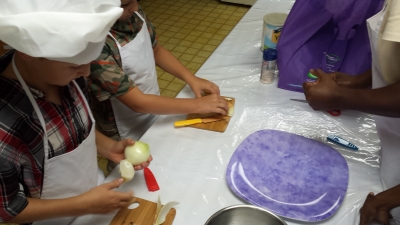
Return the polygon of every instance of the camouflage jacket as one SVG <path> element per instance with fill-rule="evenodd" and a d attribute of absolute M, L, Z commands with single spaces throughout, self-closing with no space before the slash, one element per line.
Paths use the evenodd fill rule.
<path fill-rule="evenodd" d="M 132 90 L 135 86 L 134 82 L 124 72 L 122 68 L 121 58 L 118 47 L 113 38 L 109 36 L 107 38 L 101 54 L 97 59 L 91 63 L 91 73 L 88 79 L 89 88 L 91 95 L 91 108 L 96 121 L 97 129 L 107 136 L 119 141 L 119 136 L 115 121 L 115 117 L 112 108 L 110 98 L 120 96 Z M 122 47 L 123 46 L 133 40 L 142 28 L 143 22 L 135 13 L 129 20 L 116 22 L 111 29 L 110 32 Z M 139 12 L 146 21 L 153 47 L 157 46 L 157 37 L 154 25 L 148 20 L 140 6 L 139 7 Z"/>

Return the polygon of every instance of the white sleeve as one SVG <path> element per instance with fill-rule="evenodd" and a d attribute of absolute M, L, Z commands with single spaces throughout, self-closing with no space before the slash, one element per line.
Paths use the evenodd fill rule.
<path fill-rule="evenodd" d="M 389 11 L 387 13 L 389 14 L 387 19 L 387 23 L 382 35 L 382 39 L 389 41 L 396 42 L 400 42 L 400 1 L 398 0 L 392 0 L 390 6 L 387 10 Z"/>

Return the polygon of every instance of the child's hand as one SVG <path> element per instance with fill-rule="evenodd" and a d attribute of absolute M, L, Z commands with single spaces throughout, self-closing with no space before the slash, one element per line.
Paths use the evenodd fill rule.
<path fill-rule="evenodd" d="M 204 114 L 207 113 L 218 113 L 224 115 L 226 115 L 229 109 L 228 106 L 226 99 L 216 94 L 211 94 L 206 96 L 195 99 L 196 103 L 196 109 L 197 109 L 194 113 Z"/>
<path fill-rule="evenodd" d="M 197 98 L 198 98 L 202 97 L 202 93 L 203 91 L 211 94 L 215 94 L 218 96 L 220 95 L 220 91 L 218 86 L 212 82 L 211 82 L 207 80 L 196 77 L 194 77 L 188 84 L 191 88 L 193 92 L 194 92 Z"/>
<path fill-rule="evenodd" d="M 153 159 L 151 155 L 150 155 L 147 161 L 139 165 L 135 165 L 134 168 L 136 170 L 141 170 L 148 167 L 150 164 L 150 163 Z"/>
<path fill-rule="evenodd" d="M 116 163 L 118 163 L 122 160 L 125 159 L 124 151 L 127 146 L 132 145 L 136 142 L 131 139 L 126 139 L 119 141 L 115 141 L 114 145 L 112 146 L 108 153 L 107 158 L 108 158 Z"/>
<path fill-rule="evenodd" d="M 135 143 L 136 142 L 131 139 L 123 139 L 125 140 L 118 141 L 117 140 L 108 153 L 108 158 L 116 163 L 118 163 L 122 160 L 125 159 L 124 151 L 127 146 L 135 144 Z M 139 165 L 135 165 L 134 168 L 136 170 L 141 170 L 149 166 L 149 165 L 152 160 L 152 156 L 150 155 L 147 161 Z"/>
<path fill-rule="evenodd" d="M 112 190 L 119 187 L 123 183 L 123 179 L 119 178 L 111 182 L 103 184 L 92 189 L 76 197 L 80 199 L 79 205 L 85 210 L 90 214 L 104 214 L 121 208 L 125 208 L 132 204 L 133 197 L 133 193 L 132 191 L 125 193 Z"/>

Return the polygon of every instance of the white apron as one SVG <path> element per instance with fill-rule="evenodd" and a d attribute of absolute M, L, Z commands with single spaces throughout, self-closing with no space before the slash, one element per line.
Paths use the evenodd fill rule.
<path fill-rule="evenodd" d="M 77 148 L 70 152 L 48 159 L 49 146 L 48 143 L 47 131 L 43 115 L 40 110 L 38 105 L 29 89 L 15 65 L 13 57 L 12 65 L 15 73 L 33 106 L 36 113 L 44 130 L 44 167 L 43 184 L 40 199 L 58 199 L 76 196 L 88 191 L 97 185 L 98 174 L 97 155 L 97 151 L 95 141 L 95 122 L 91 113 L 87 102 L 77 83 L 74 80 L 73 82 L 84 102 L 84 106 L 88 110 L 93 124 L 89 135 Z M 63 225 L 70 224 L 74 219 L 74 217 L 64 217 L 34 222 L 33 225 Z"/>
<path fill-rule="evenodd" d="M 132 41 L 122 47 L 116 39 L 110 34 L 109 35 L 115 42 L 118 47 L 121 57 L 123 72 L 130 77 L 141 91 L 146 94 L 160 95 L 157 79 L 156 67 L 152 45 L 150 37 L 145 20 L 142 17 L 139 13 L 135 12 L 139 18 L 143 20 L 143 27 Z M 139 140 L 142 135 L 146 132 L 156 119 L 157 115 L 139 113 L 135 112 L 117 99 L 115 98 L 110 98 L 117 126 L 121 139 L 130 138 L 134 140 Z"/>
<path fill-rule="evenodd" d="M 381 143 L 381 164 L 380 173 L 384 191 L 400 184 L 400 118 L 394 118 L 379 116 L 374 116 L 378 133 Z M 372 63 L 373 89 L 388 86 L 382 75 L 377 56 L 378 34 L 386 7 L 384 9 L 374 16 L 367 20 L 370 41 L 372 52 Z M 399 207 L 392 210 L 391 212 L 398 225 L 400 225 L 400 207 Z"/>

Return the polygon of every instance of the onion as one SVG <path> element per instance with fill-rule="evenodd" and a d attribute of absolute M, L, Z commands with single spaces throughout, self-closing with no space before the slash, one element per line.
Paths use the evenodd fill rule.
<path fill-rule="evenodd" d="M 147 161 L 150 156 L 150 152 L 149 145 L 145 143 L 140 141 L 136 141 L 134 145 L 126 147 L 124 152 L 126 160 L 130 162 L 133 165 L 139 165 Z"/>
<path fill-rule="evenodd" d="M 155 219 L 154 225 L 160 225 L 165 222 L 166 217 L 170 210 L 175 206 L 179 204 L 178 202 L 169 202 L 163 206 L 162 206 L 160 198 L 160 196 L 158 196 L 158 200 L 157 205 Z"/>
<path fill-rule="evenodd" d="M 119 165 L 119 172 L 124 180 L 124 182 L 127 182 L 133 179 L 135 172 L 134 168 L 132 164 L 126 160 L 121 160 L 120 164 Z"/>
<path fill-rule="evenodd" d="M 229 110 L 227 115 L 231 117 L 232 115 L 233 117 L 234 111 L 234 106 L 231 101 L 234 99 L 227 97 L 224 98 L 227 100 L 227 105 L 228 103 Z"/>

